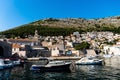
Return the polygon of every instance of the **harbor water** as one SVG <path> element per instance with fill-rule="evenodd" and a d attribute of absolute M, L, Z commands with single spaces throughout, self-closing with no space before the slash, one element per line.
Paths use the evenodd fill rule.
<path fill-rule="evenodd" d="M 104 65 L 83 65 L 85 66 L 81 65 L 76 65 L 76 72 L 72 73 L 64 72 L 45 72 L 43 73 L 30 71 L 30 69 L 31 65 L 35 62 L 29 62 L 27 63 L 23 66 L 18 66 L 10 69 L 2 70 L 0 72 L 0 80 L 120 80 L 120 63 L 119 58 L 115 58 L 113 59 L 112 58 L 104 60 L 106 61 L 106 64 Z M 114 65 L 111 64 L 115 63 L 114 64 Z"/>

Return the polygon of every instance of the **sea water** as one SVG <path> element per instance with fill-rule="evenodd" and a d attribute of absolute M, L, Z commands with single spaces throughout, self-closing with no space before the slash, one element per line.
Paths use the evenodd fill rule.
<path fill-rule="evenodd" d="M 120 80 L 120 67 L 119 69 L 120 65 L 120 61 L 117 60 L 119 59 L 114 59 L 117 61 L 114 61 L 114 66 L 110 65 L 101 65 L 103 66 L 99 65 L 76 65 L 76 72 L 72 73 L 64 72 L 45 72 L 43 73 L 30 71 L 30 68 L 33 63 L 32 61 L 32 63 L 30 62 L 27 63 L 23 66 L 18 66 L 10 69 L 2 70 L 0 72 L 0 80 Z M 107 61 L 112 61 L 110 60 L 109 60 Z M 116 65 L 118 66 L 115 66 Z"/>

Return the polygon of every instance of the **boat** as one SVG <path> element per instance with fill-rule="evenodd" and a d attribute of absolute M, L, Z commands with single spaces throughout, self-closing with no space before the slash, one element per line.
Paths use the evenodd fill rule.
<path fill-rule="evenodd" d="M 12 68 L 13 66 L 13 64 L 11 60 L 7 59 L 0 59 L 0 71 L 1 69 Z"/>
<path fill-rule="evenodd" d="M 103 59 L 99 59 L 90 57 L 91 58 L 87 57 L 84 57 L 74 63 L 78 64 L 76 65 L 103 65 Z"/>
<path fill-rule="evenodd" d="M 14 66 L 20 65 L 21 63 L 20 59 L 16 59 L 12 60 Z"/>
<path fill-rule="evenodd" d="M 57 61 L 51 60 L 53 61 L 49 60 L 48 60 L 47 64 L 43 65 L 37 65 L 33 64 L 30 69 L 31 70 L 43 72 L 64 72 L 62 71 L 67 72 L 75 72 L 75 64 L 71 62 Z"/>
<path fill-rule="evenodd" d="M 103 57 L 106 58 L 110 58 L 114 55 L 108 54 L 104 54 Z"/>
<path fill-rule="evenodd" d="M 11 60 L 9 59 L 5 59 L 3 60 L 4 62 L 4 69 L 13 67 L 13 64 Z"/>
<path fill-rule="evenodd" d="M 14 66 L 18 66 L 23 65 L 25 61 L 23 59 L 17 58 L 10 58 L 10 59 L 12 62 Z"/>

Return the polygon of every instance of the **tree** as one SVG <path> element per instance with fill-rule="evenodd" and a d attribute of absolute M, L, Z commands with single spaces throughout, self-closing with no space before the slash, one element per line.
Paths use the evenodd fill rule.
<path fill-rule="evenodd" d="M 84 42 L 80 43 L 74 47 L 77 51 L 78 50 L 88 49 L 90 45 L 88 42 Z"/>

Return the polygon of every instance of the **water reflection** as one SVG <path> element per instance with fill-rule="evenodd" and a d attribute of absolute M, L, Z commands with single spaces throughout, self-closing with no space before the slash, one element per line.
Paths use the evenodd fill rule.
<path fill-rule="evenodd" d="M 106 66 L 92 65 L 86 65 L 84 66 L 79 66 L 79 68 L 77 68 L 77 73 L 76 77 L 81 77 L 81 79 L 80 80 L 84 79 L 82 80 L 86 79 L 84 80 L 89 79 L 87 80 L 91 79 L 89 80 L 93 79 L 91 80 L 97 80 L 95 79 L 100 80 L 119 80 L 120 78 L 119 74 L 120 75 L 119 71 L 120 73 L 120 69 L 117 69 L 110 66 Z"/>
<path fill-rule="evenodd" d="M 119 65 L 120 67 L 120 56 L 114 56 L 110 58 L 106 58 L 105 60 L 105 64 L 106 62 L 105 66 L 109 66 L 120 69 Z"/>
<path fill-rule="evenodd" d="M 43 73 L 31 71 L 30 70 L 31 65 L 35 63 L 39 63 L 37 62 L 30 62 L 28 63 L 27 63 L 23 66 L 22 67 L 20 66 L 9 69 L 3 70 L 0 71 L 0 80 L 119 80 L 120 78 L 120 70 L 119 66 L 114 67 L 110 65 L 111 66 L 107 65 L 103 66 L 97 65 L 76 65 L 76 72 L 74 73 L 60 72 L 62 73 L 56 72 L 45 72 Z M 113 63 L 116 65 L 118 65 L 118 60 L 117 62 L 116 60 L 117 63 Z M 119 59 L 114 59 L 117 60 Z M 111 59 L 110 61 L 112 61 Z"/>
<path fill-rule="evenodd" d="M 19 67 L 14 67 L 11 71 L 11 75 L 10 79 L 13 80 L 22 80 L 22 79 L 24 75 L 25 70 L 24 67 L 18 66 Z"/>
<path fill-rule="evenodd" d="M 0 80 L 9 80 L 11 75 L 11 69 L 7 69 L 5 70 L 1 70 L 0 73 Z"/>

